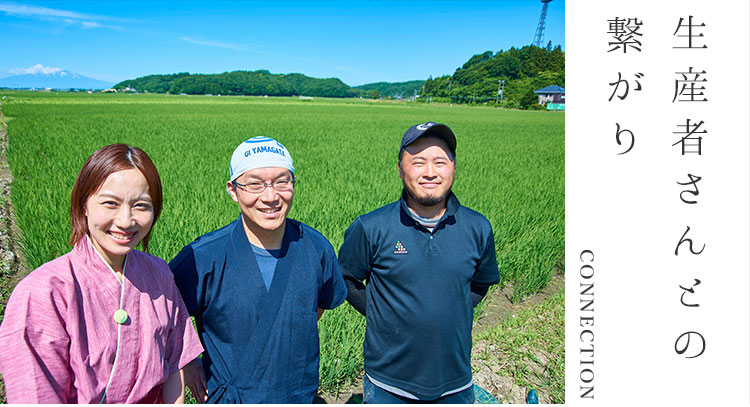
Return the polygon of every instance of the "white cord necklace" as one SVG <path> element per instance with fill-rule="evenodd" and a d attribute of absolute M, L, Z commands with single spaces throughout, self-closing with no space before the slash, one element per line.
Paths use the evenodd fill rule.
<path fill-rule="evenodd" d="M 112 382 L 119 355 L 121 340 L 121 331 L 122 325 L 128 320 L 128 313 L 123 309 L 124 287 L 125 289 L 124 282 L 125 281 L 124 274 L 126 267 L 127 255 L 123 264 L 122 281 L 117 275 L 110 265 L 93 245 L 88 235 L 87 238 L 97 254 L 120 284 L 120 296 L 119 309 L 114 313 L 113 318 L 117 324 L 117 342 L 116 353 L 111 373 L 106 387 L 99 404 L 104 403 L 106 398 L 107 392 Z"/>

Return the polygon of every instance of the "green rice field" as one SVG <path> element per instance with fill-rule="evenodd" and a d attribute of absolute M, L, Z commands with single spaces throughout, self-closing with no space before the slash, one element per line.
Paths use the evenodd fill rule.
<path fill-rule="evenodd" d="M 236 219 L 240 212 L 225 190 L 231 154 L 239 143 L 253 136 L 273 137 L 285 145 L 293 157 L 298 181 L 290 217 L 318 229 L 338 250 L 347 228 L 356 217 L 400 198 L 401 184 L 397 174 L 397 155 L 402 134 L 412 125 L 430 120 L 448 124 L 457 136 L 457 171 L 454 190 L 461 203 L 485 215 L 492 223 L 502 284 L 513 286 L 514 302 L 543 288 L 564 259 L 564 114 L 541 111 L 512 111 L 491 108 L 345 99 L 316 99 L 122 94 L 103 94 L 3 91 L 2 111 L 8 124 L 8 159 L 13 176 L 12 197 L 28 263 L 32 269 L 68 251 L 70 190 L 86 157 L 103 145 L 122 142 L 143 148 L 157 165 L 164 187 L 164 210 L 151 236 L 151 253 L 169 261 L 187 243 Z M 320 379 L 322 389 L 334 389 L 361 374 L 364 319 L 347 304 L 325 314 L 320 323 L 321 355 Z"/>

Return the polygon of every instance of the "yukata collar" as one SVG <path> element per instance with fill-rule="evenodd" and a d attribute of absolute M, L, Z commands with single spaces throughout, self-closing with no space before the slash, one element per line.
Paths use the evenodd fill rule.
<path fill-rule="evenodd" d="M 101 273 L 110 274 L 117 279 L 118 282 L 122 283 L 117 276 L 115 272 L 109 264 L 105 260 L 101 254 L 94 246 L 90 238 L 87 234 L 76 243 L 73 250 L 73 255 L 89 266 L 92 271 L 98 274 Z M 126 255 L 123 266 L 123 279 L 125 279 L 126 271 L 128 264 L 129 255 Z"/>
<path fill-rule="evenodd" d="M 235 222 L 234 228 L 232 231 L 232 242 L 237 253 L 248 253 L 252 252 L 252 245 L 249 240 L 246 233 L 243 222 L 242 215 L 240 214 Z M 287 217 L 285 223 L 285 233 L 282 239 L 282 245 L 280 255 L 283 256 L 288 248 L 290 242 L 302 236 L 302 229 L 299 223 Z"/>

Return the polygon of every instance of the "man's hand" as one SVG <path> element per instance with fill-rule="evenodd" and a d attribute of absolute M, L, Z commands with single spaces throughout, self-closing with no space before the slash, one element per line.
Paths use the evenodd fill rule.
<path fill-rule="evenodd" d="M 204 375 L 202 363 L 200 358 L 196 358 L 182 369 L 181 372 L 184 382 L 197 402 L 202 403 L 207 400 L 207 387 L 206 380 Z"/>

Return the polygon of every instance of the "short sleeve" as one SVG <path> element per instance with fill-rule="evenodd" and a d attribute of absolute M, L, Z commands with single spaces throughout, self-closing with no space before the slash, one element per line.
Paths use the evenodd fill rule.
<path fill-rule="evenodd" d="M 371 265 L 371 248 L 362 223 L 361 218 L 357 218 L 349 227 L 345 232 L 344 241 L 339 250 L 339 255 L 338 259 L 343 275 L 355 278 L 361 281 L 369 277 Z"/>
<path fill-rule="evenodd" d="M 484 220 L 487 224 L 486 228 L 483 228 L 486 237 L 483 239 L 485 243 L 480 252 L 480 258 L 477 264 L 475 272 L 471 282 L 473 283 L 487 286 L 499 283 L 499 273 L 496 255 L 494 238 L 491 226 L 488 221 Z"/>
<path fill-rule="evenodd" d="M 345 300 L 347 296 L 347 289 L 343 279 L 339 265 L 333 248 L 326 240 L 326 247 L 324 251 L 321 263 L 323 278 L 323 283 L 319 292 L 318 299 L 318 307 L 325 309 L 332 309 L 342 304 Z"/>
<path fill-rule="evenodd" d="M 168 265 L 174 276 L 174 280 L 189 315 L 196 315 L 200 313 L 202 309 L 200 280 L 194 250 L 191 245 L 186 245 Z"/>
<path fill-rule="evenodd" d="M 173 313 L 169 337 L 167 343 L 166 357 L 170 375 L 182 368 L 197 357 L 203 352 L 203 348 L 198 337 L 191 318 L 176 286 L 172 284 Z"/>
<path fill-rule="evenodd" d="M 53 284 L 48 284 L 30 279 L 29 277 L 19 283 L 9 299 L 0 331 L 0 368 L 5 384 L 8 402 L 14 404 L 63 403 L 77 402 L 71 399 L 72 377 L 69 366 L 69 350 L 70 340 L 65 329 L 65 318 L 67 314 L 64 298 L 54 290 Z"/>

